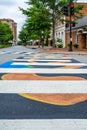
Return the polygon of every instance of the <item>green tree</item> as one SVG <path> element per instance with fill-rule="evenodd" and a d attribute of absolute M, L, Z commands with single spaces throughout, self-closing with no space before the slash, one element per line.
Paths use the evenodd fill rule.
<path fill-rule="evenodd" d="M 42 36 L 42 31 L 43 33 L 43 37 L 46 37 L 46 35 L 45 35 L 48 29 L 49 30 L 50 30 L 51 22 L 49 15 L 49 13 L 48 8 L 47 10 L 44 6 L 44 3 L 39 1 L 40 0 L 36 1 L 32 1 L 32 0 L 26 3 L 29 5 L 33 5 L 27 10 L 25 10 L 20 8 L 20 9 L 23 13 L 24 14 L 27 16 L 27 19 L 25 23 L 26 28 L 29 34 L 29 37 L 34 39 L 38 39 L 41 40 Z"/>
<path fill-rule="evenodd" d="M 13 39 L 13 35 L 11 30 L 9 26 L 10 25 L 8 25 L 4 23 L 0 22 L 0 42 L 1 44 L 7 42 L 11 41 Z"/>
<path fill-rule="evenodd" d="M 32 21 L 33 28 L 37 29 L 40 33 L 37 34 L 39 35 L 45 28 L 49 27 L 48 24 L 50 20 L 50 23 L 52 23 L 53 40 L 53 47 L 55 47 L 55 25 L 57 20 L 63 21 L 65 20 L 60 17 L 63 16 L 63 9 L 64 5 L 68 5 L 70 4 L 70 0 L 36 0 L 38 1 L 34 0 L 28 0 L 28 2 L 25 2 L 31 7 L 26 10 L 20 8 L 21 11 L 22 9 L 23 14 L 27 15 L 29 19 L 30 17 L 31 19 L 31 23 Z M 77 5 L 75 8 L 75 19 L 81 16 L 80 10 L 84 7 L 80 5 Z M 78 0 L 72 0 L 72 2 L 76 2 Z"/>
<path fill-rule="evenodd" d="M 20 32 L 19 31 L 19 36 L 18 36 L 22 43 L 26 44 L 26 43 L 28 39 L 28 33 L 26 28 L 24 24 L 23 26 Z"/>

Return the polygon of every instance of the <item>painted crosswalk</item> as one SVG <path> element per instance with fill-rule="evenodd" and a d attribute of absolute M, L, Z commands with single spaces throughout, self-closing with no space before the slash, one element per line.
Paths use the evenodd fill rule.
<path fill-rule="evenodd" d="M 33 52 L 29 52 L 23 51 L 25 52 L 21 51 L 0 51 L 0 55 L 5 54 L 23 54 L 28 55 L 32 53 Z"/>
<path fill-rule="evenodd" d="M 3 100 L 4 103 L 0 103 L 0 114 L 1 114 L 0 119 L 40 119 L 44 120 L 49 119 L 61 119 L 80 119 L 85 118 L 87 119 L 87 88 L 87 64 L 79 62 L 80 61 L 75 60 L 75 59 L 63 54 L 62 55 L 58 54 L 41 53 L 37 53 L 35 54 L 28 54 L 21 57 L 17 58 L 0 65 L 0 96 Z M 7 111 L 5 108 L 6 106 L 8 109 Z M 8 113 L 8 116 L 6 116 L 6 113 Z M 7 104 L 8 100 L 10 102 Z"/>
<path fill-rule="evenodd" d="M 50 94 L 55 93 L 76 93 L 74 94 L 79 93 L 85 93 L 83 94 L 87 93 L 87 81 L 81 81 L 79 84 L 79 81 L 73 81 L 73 84 L 72 81 L 66 81 L 68 82 L 62 81 L 42 81 L 40 80 L 36 81 L 36 80 L 34 81 L 30 80 L 29 82 L 28 80 L 22 81 L 17 81 L 13 80 L 9 81 L 5 80 L 7 81 L 3 80 L 5 81 L 0 81 L 0 93 L 24 93 L 22 92 L 27 93 L 52 93 Z M 60 86 L 62 87 L 57 87 Z"/>

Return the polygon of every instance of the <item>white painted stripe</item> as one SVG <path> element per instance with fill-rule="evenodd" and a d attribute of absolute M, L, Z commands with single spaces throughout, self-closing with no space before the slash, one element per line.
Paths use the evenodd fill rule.
<path fill-rule="evenodd" d="M 87 119 L 20 119 L 22 120 L 18 119 L 13 120 L 9 119 L 11 120 L 0 120 L 0 130 L 87 130 Z"/>
<path fill-rule="evenodd" d="M 12 53 L 10 51 L 6 51 L 4 52 L 0 52 L 0 54 L 5 54 Z"/>
<path fill-rule="evenodd" d="M 47 61 L 50 62 L 48 61 L 54 62 L 58 61 L 59 62 L 71 62 L 71 60 L 61 60 L 63 59 L 59 60 L 60 59 L 56 60 L 33 60 L 35 61 L 39 61 L 37 62 L 41 61 L 44 62 L 42 61 Z M 32 60 L 22 59 L 14 59 L 11 61 L 16 61 L 14 62 L 19 61 L 30 61 Z"/>
<path fill-rule="evenodd" d="M 10 65 L 35 65 L 46 66 L 50 65 L 51 66 L 66 66 L 64 65 L 73 66 L 87 66 L 87 64 L 83 63 L 27 63 L 23 62 L 25 63 L 21 62 L 14 62 Z"/>
<path fill-rule="evenodd" d="M 2 81 L 1 79 L 0 84 L 0 93 L 87 93 L 87 81 L 64 81 L 66 80 L 60 81 L 54 81 L 56 80 L 51 81 L 47 81 L 43 80 L 45 81 L 38 80 L 40 81 L 29 80 L 31 81 L 27 80 L 4 80 Z"/>
<path fill-rule="evenodd" d="M 35 52 L 27 52 L 24 54 L 33 54 Z"/>
<path fill-rule="evenodd" d="M 0 73 L 41 73 L 39 74 L 43 73 L 48 74 L 54 74 L 52 73 L 57 74 L 87 74 L 87 69 L 54 69 L 42 68 L 44 69 L 40 68 L 20 68 L 22 69 L 16 68 L 0 68 Z"/>
<path fill-rule="evenodd" d="M 16 62 L 17 61 L 26 61 L 26 62 L 30 60 L 28 59 L 15 59 L 11 60 Z"/>
<path fill-rule="evenodd" d="M 22 52 L 16 52 L 13 54 L 20 54 Z"/>

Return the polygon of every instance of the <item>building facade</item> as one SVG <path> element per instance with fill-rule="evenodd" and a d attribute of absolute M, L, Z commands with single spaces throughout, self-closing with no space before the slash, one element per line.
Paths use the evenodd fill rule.
<path fill-rule="evenodd" d="M 0 19 L 0 21 L 2 21 L 4 23 L 8 24 L 10 27 L 13 33 L 13 39 L 12 43 L 15 44 L 17 44 L 17 23 L 13 21 L 15 20 L 10 19 L 2 18 L 4 19 Z"/>
<path fill-rule="evenodd" d="M 61 39 L 62 40 L 63 48 L 66 47 L 68 47 L 68 45 L 70 42 L 70 34 L 69 29 L 67 30 L 65 26 L 66 25 L 65 22 L 61 22 L 58 20 L 57 22 L 56 20 L 55 33 L 55 40 L 57 40 L 57 38 Z M 79 48 L 82 48 L 86 46 L 80 43 L 83 42 L 83 38 L 85 42 L 86 40 L 86 34 L 82 35 L 81 34 L 82 25 L 80 30 L 80 27 L 81 23 L 80 25 L 78 24 L 77 23 L 76 28 L 73 28 L 72 33 L 72 37 L 73 43 L 75 43 L 79 42 L 80 46 L 79 44 Z M 75 3 L 74 6 L 80 5 L 84 5 L 84 7 L 81 11 L 81 13 L 84 15 L 82 16 L 86 16 L 87 14 L 87 3 Z M 64 16 L 66 17 L 63 16 L 66 21 L 66 19 L 69 20 L 69 17 Z M 86 32 L 85 30 L 85 32 L 83 31 L 85 34 Z M 83 25 L 86 26 L 86 24 Z"/>
<path fill-rule="evenodd" d="M 79 49 L 87 49 L 87 16 L 85 16 L 82 18 L 77 20 L 78 25 L 77 23 L 76 26 L 72 28 L 72 44 L 77 43 L 79 45 Z M 66 32 L 66 46 L 67 48 L 70 41 L 70 36 L 69 29 L 67 29 Z"/>
<path fill-rule="evenodd" d="M 61 22 L 58 20 L 57 22 L 56 20 L 55 31 L 55 42 L 57 42 L 57 39 L 61 39 L 62 40 L 63 48 L 65 47 L 65 22 Z M 65 19 L 65 17 L 62 18 Z"/>

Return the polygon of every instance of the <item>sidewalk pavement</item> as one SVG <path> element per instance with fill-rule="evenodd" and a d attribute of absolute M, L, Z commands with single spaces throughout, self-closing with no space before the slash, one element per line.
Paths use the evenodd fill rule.
<path fill-rule="evenodd" d="M 68 50 L 68 48 L 56 48 L 48 47 L 44 47 L 42 50 L 42 52 L 46 52 L 44 51 L 51 53 L 64 53 L 68 55 L 87 55 L 87 49 L 74 49 L 71 51 Z"/>
<path fill-rule="evenodd" d="M 76 48 L 78 49 L 74 49 L 71 51 L 69 51 L 68 48 L 54 48 L 51 46 L 44 46 L 44 47 L 43 49 L 41 45 L 40 48 L 37 47 L 39 46 L 27 46 L 27 48 L 35 49 L 40 49 L 40 52 L 44 52 L 53 53 L 64 53 L 68 55 L 87 55 L 87 49 L 82 49 Z"/>

